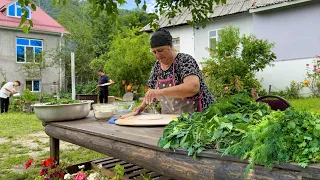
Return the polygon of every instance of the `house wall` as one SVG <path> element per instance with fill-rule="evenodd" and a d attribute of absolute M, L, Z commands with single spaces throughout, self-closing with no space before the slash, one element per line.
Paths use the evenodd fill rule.
<path fill-rule="evenodd" d="M 249 34 L 252 33 L 252 15 L 247 13 L 241 13 L 243 14 L 234 15 L 230 15 L 225 17 L 217 18 L 213 19 L 213 22 L 208 23 L 206 27 L 204 29 L 200 27 L 196 30 L 195 31 L 195 57 L 198 62 L 202 62 L 205 61 L 204 59 L 209 57 L 209 53 L 207 49 L 205 49 L 209 47 L 209 31 L 214 30 L 221 29 L 226 26 L 231 25 L 240 28 L 240 33 L 241 35 L 245 34 Z"/>
<path fill-rule="evenodd" d="M 53 62 L 52 60 L 48 55 L 52 50 L 56 49 L 59 45 L 60 35 L 54 35 L 38 33 L 32 33 L 26 34 L 21 31 L 23 30 L 15 30 L 1 29 L 0 27 L 0 67 L 6 71 L 6 75 L 7 81 L 13 81 L 18 80 L 22 83 L 19 89 L 21 91 L 25 89 L 26 83 L 26 78 L 23 72 L 19 71 L 21 64 L 16 62 L 16 37 L 20 37 L 29 38 L 39 39 L 43 40 L 43 51 L 45 55 L 47 63 Z M 43 71 L 41 83 L 41 91 L 47 93 L 51 93 L 51 85 L 55 82 L 59 83 L 59 68 L 55 67 L 49 67 Z M 0 82 L 4 81 L 4 77 L 0 74 Z M 41 80 L 39 79 L 33 79 L 36 80 Z"/>
<path fill-rule="evenodd" d="M 262 72 L 258 72 L 257 75 L 258 79 L 261 79 L 263 88 L 267 90 L 269 89 L 269 85 L 271 85 L 271 91 L 276 92 L 280 90 L 285 90 L 285 88 L 290 86 L 291 82 L 294 81 L 298 83 L 303 81 L 306 77 L 306 64 L 307 64 L 311 65 L 308 67 L 312 68 L 314 58 L 308 58 L 304 59 L 289 61 L 279 61 L 275 62 L 273 67 L 266 67 Z M 306 87 L 302 89 L 301 94 L 303 96 L 307 96 L 311 95 L 311 90 Z"/>
<path fill-rule="evenodd" d="M 192 26 L 188 25 L 183 25 L 185 26 L 179 26 L 167 29 L 171 34 L 173 38 L 175 38 L 179 37 L 180 41 L 180 52 L 189 54 L 194 57 L 194 34 Z"/>
<path fill-rule="evenodd" d="M 295 7 L 259 13 L 253 13 L 253 28 L 255 35 L 259 38 L 268 40 L 275 43 L 275 46 L 273 50 L 276 54 L 277 58 L 275 63 L 275 67 L 268 67 L 262 72 L 257 73 L 259 77 L 263 78 L 263 87 L 267 89 L 269 85 L 271 85 L 279 89 L 285 89 L 286 86 L 289 86 L 291 81 L 297 81 L 295 82 L 303 81 L 306 76 L 306 64 L 311 63 L 312 59 L 315 55 L 320 54 L 320 32 L 319 34 L 320 25 L 319 21 L 320 17 L 320 3 Z M 308 90 L 306 88 L 304 94 L 308 94 Z"/>

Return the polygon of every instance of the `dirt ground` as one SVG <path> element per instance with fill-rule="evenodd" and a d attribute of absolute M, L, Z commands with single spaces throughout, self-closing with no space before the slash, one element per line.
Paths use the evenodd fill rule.
<path fill-rule="evenodd" d="M 33 150 L 27 153 L 27 154 L 34 158 L 36 158 L 40 155 L 44 153 L 49 151 L 49 136 L 45 134 L 45 132 L 44 131 L 33 134 L 30 134 L 20 139 L 16 140 L 10 142 L 10 139 L 2 138 L 0 138 L 0 144 L 9 142 L 15 146 L 23 147 L 28 148 Z M 63 141 L 60 141 L 60 150 L 75 150 L 79 148 L 79 146 Z M 22 165 L 16 166 L 11 169 L 15 172 L 21 172 L 25 171 L 25 168 L 23 164 Z M 14 150 L 14 147 L 13 149 L 10 150 Z"/>

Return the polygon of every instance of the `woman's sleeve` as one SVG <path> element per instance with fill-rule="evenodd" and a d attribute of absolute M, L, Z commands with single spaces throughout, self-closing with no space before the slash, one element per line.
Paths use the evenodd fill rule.
<path fill-rule="evenodd" d="M 149 81 L 148 79 L 147 85 L 149 88 L 154 89 L 155 89 L 157 81 L 157 75 L 156 71 L 157 73 L 156 69 L 157 65 L 156 62 L 150 74 Z"/>
<path fill-rule="evenodd" d="M 201 73 L 198 65 L 195 59 L 190 55 L 186 55 L 180 58 L 182 58 L 182 63 L 179 69 L 180 69 L 180 73 L 182 80 L 186 77 L 192 75 L 197 75 L 201 81 Z"/>

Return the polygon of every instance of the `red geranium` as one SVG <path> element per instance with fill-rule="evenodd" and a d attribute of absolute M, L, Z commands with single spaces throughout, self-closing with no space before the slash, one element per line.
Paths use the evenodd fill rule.
<path fill-rule="evenodd" d="M 28 160 L 25 164 L 26 169 L 28 169 L 34 161 L 35 160 L 31 158 L 31 159 Z"/>
<path fill-rule="evenodd" d="M 54 158 L 49 158 L 45 160 L 42 160 L 41 165 L 42 163 L 42 166 L 48 167 L 55 163 L 55 162 Z"/>

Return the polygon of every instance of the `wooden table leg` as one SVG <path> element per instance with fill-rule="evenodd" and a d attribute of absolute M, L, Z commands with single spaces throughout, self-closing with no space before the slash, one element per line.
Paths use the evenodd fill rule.
<path fill-rule="evenodd" d="M 58 165 L 59 163 L 59 157 L 60 155 L 59 148 L 60 150 L 59 146 L 60 142 L 59 139 L 54 138 L 50 136 L 50 158 L 54 158 L 54 159 Z"/>

